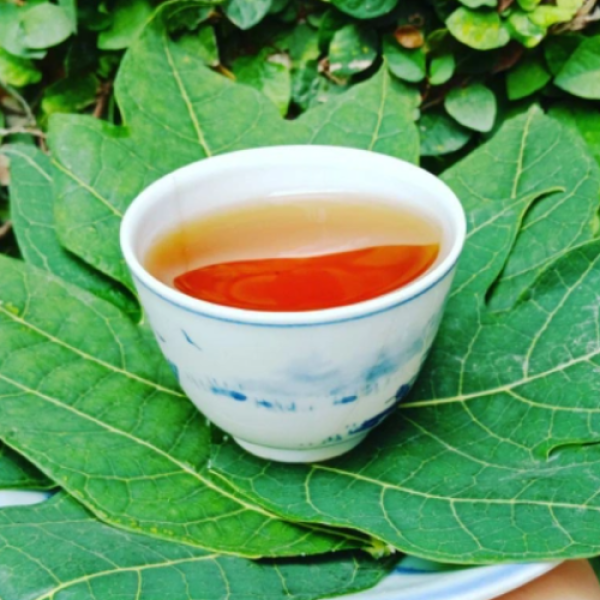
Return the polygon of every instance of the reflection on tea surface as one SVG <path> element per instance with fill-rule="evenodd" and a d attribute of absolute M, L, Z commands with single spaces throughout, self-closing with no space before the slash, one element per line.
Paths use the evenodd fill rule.
<path fill-rule="evenodd" d="M 372 199 L 330 195 L 320 199 L 295 197 L 276 201 L 258 201 L 254 204 L 212 213 L 186 223 L 158 240 L 147 255 L 145 265 L 149 272 L 163 282 L 191 296 L 218 304 L 252 310 L 286 312 L 317 310 L 357 303 L 390 292 L 414 280 L 429 269 L 439 254 L 441 234 L 440 224 L 412 210 Z"/>

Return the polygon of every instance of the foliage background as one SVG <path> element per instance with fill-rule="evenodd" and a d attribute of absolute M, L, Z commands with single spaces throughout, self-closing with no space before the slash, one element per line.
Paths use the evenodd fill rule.
<path fill-rule="evenodd" d="M 407 94 L 419 129 L 421 164 L 439 174 L 491 138 L 507 119 L 527 111 L 534 103 L 585 141 L 590 155 L 600 161 L 600 120 L 597 103 L 600 98 L 600 10 L 594 0 L 336 0 L 230 0 L 220 3 L 181 0 L 166 7 L 168 28 L 174 44 L 184 52 L 190 52 L 223 77 L 260 90 L 282 115 L 292 119 L 351 90 L 355 84 L 371 79 L 381 68 L 389 70 L 389 77 L 402 82 L 395 92 L 405 105 Z M 22 214 L 11 208 L 7 185 L 11 177 L 20 179 L 22 185 L 13 186 L 13 205 L 18 205 L 16 194 L 27 185 L 47 186 L 53 166 L 50 159 L 25 150 L 24 144 L 46 150 L 46 134 L 50 116 L 57 113 L 86 113 L 113 124 L 122 123 L 112 86 L 125 51 L 136 40 L 160 3 L 147 0 L 93 0 L 23 1 L 0 0 L 0 183 L 0 249 L 7 254 L 20 254 L 11 231 L 11 220 L 38 225 L 36 235 L 42 235 L 41 224 L 52 222 L 50 202 Z M 543 181 L 544 163 L 535 165 L 540 195 L 578 184 L 585 179 L 577 174 L 586 161 L 579 146 L 569 149 L 571 138 L 556 134 L 565 146 L 562 163 L 572 160 L 564 186 Z M 97 295 L 113 295 L 111 301 L 133 317 L 138 316 L 129 296 L 111 281 L 85 275 L 79 264 L 63 277 L 84 287 L 98 285 Z M 17 141 L 19 151 L 36 163 L 39 182 L 19 163 L 9 164 Z M 554 128 L 537 115 L 536 138 L 538 146 L 553 138 Z M 22 485 L 51 485 L 33 470 L 20 474 Z M 0 460 L 13 465 L 16 458 L 0 447 Z M 223 123 L 236 118 L 236 106 L 222 113 Z M 23 254 L 36 252 L 34 243 L 20 249 Z M 479 175 L 472 168 L 470 178 Z"/>
<path fill-rule="evenodd" d="M 201 42 L 194 45 L 207 65 L 238 82 L 257 88 L 270 98 L 282 114 L 292 118 L 374 75 L 383 59 L 392 75 L 414 87 L 421 135 L 421 153 L 424 165 L 437 173 L 481 143 L 509 116 L 537 102 L 548 109 L 570 113 L 571 121 L 585 122 L 586 135 L 596 136 L 599 128 L 590 116 L 596 109 L 593 102 L 600 99 L 600 41 L 596 0 L 309 0 L 226 0 L 221 2 L 185 0 L 173 6 L 168 21 L 172 36 L 183 46 L 193 38 Z M 42 144 L 49 115 L 59 112 L 86 112 L 115 123 L 120 123 L 112 83 L 122 57 L 159 4 L 156 0 L 0 0 L 0 126 L 5 142 L 22 140 Z M 2 219 L 7 219 L 7 194 L 3 192 Z M 4 251 L 16 252 L 9 238 L 3 240 Z M 3 183 L 8 176 L 4 158 Z"/>

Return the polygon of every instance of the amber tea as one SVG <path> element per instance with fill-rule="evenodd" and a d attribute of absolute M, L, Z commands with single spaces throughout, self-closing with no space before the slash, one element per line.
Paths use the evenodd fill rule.
<path fill-rule="evenodd" d="M 435 262 L 440 250 L 441 228 L 438 222 L 411 209 L 368 198 L 328 197 L 320 198 L 291 198 L 261 201 L 209 214 L 188 222 L 163 236 L 154 244 L 145 261 L 147 270 L 159 280 L 190 296 L 216 304 L 250 310 L 282 312 L 308 311 L 338 307 L 368 300 L 400 288 L 424 274 Z"/>

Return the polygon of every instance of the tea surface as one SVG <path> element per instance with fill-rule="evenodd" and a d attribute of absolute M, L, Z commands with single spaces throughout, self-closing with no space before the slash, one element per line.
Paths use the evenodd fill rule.
<path fill-rule="evenodd" d="M 251 310 L 279 312 L 310 311 L 352 304 L 377 297 L 402 287 L 428 270 L 439 255 L 441 233 L 439 224 L 415 212 L 382 202 L 365 199 L 296 199 L 280 202 L 264 202 L 225 211 L 216 212 L 188 222 L 158 240 L 146 257 L 146 268 L 158 279 L 188 295 L 217 304 Z"/>

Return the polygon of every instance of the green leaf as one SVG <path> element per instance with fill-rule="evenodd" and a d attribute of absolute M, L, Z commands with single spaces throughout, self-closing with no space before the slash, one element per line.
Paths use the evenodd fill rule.
<path fill-rule="evenodd" d="M 178 2 L 170 5 L 165 11 L 165 17 L 167 29 L 172 35 L 184 31 L 194 31 L 198 28 L 200 24 L 207 20 L 213 12 L 214 7 L 203 2 L 199 2 L 195 0 L 189 0 Z"/>
<path fill-rule="evenodd" d="M 225 13 L 232 23 L 243 30 L 249 29 L 260 22 L 268 13 L 270 9 L 272 0 L 226 0 L 223 6 Z"/>
<path fill-rule="evenodd" d="M 61 172 L 56 179 L 57 201 L 57 228 L 63 245 L 100 271 L 131 287 L 128 271 L 123 261 L 118 240 L 118 231 L 122 214 L 133 198 L 145 187 L 166 173 L 207 156 L 243 148 L 279 144 L 306 143 L 338 144 L 369 149 L 412 160 L 418 156 L 418 138 L 415 124 L 415 93 L 394 81 L 382 70 L 373 78 L 293 121 L 284 121 L 270 100 L 247 86 L 236 84 L 206 68 L 200 58 L 167 37 L 157 19 L 146 30 L 125 56 L 115 86 L 116 97 L 127 128 L 116 127 L 92 118 L 56 115 L 51 118 L 49 142 Z M 223 121 L 223 114 L 235 114 L 236 118 Z"/>
<path fill-rule="evenodd" d="M 21 17 L 21 23 L 24 35 L 24 43 L 28 48 L 37 49 L 49 48 L 57 45 L 69 37 L 73 31 L 72 24 L 69 14 L 60 6 L 55 5 L 48 2 L 35 4 L 25 9 Z"/>
<path fill-rule="evenodd" d="M 360 545 L 360 540 L 306 529 L 282 521 L 248 503 L 214 481 L 205 465 L 209 456 L 210 432 L 205 419 L 180 390 L 147 330 L 139 328 L 112 305 L 45 272 L 0 255 L 3 282 L 0 291 L 0 364 L 0 439 L 38 467 L 104 521 L 123 528 L 214 551 L 252 557 L 317 554 Z"/>
<path fill-rule="evenodd" d="M 500 180 L 503 176 L 507 180 L 502 193 L 512 197 L 524 196 L 532 190 L 556 189 L 560 188 L 566 191 L 537 200 L 528 211 L 512 252 L 505 265 L 501 276 L 494 284 L 493 292 L 487 300 L 493 310 L 504 310 L 510 308 L 526 291 L 546 268 L 564 252 L 590 240 L 593 236 L 592 226 L 598 206 L 598 199 L 594 189 L 599 176 L 592 158 L 579 137 L 549 118 L 544 117 L 535 106 L 528 113 L 509 121 L 503 128 L 505 143 L 513 150 L 519 140 L 522 152 L 518 161 L 509 166 L 497 164 L 494 171 L 487 169 L 488 176 Z M 473 157 L 471 167 L 475 170 L 483 166 Z M 467 190 L 455 186 L 455 191 L 462 195 Z M 480 190 L 479 185 L 470 185 L 470 191 Z M 558 167 L 551 171 L 547 167 L 554 162 Z M 502 137 L 498 134 L 494 139 L 500 144 Z"/>
<path fill-rule="evenodd" d="M 411 49 L 404 48 L 398 44 L 393 35 L 389 35 L 384 38 L 383 43 L 383 54 L 389 69 L 396 77 L 409 82 L 418 82 L 424 80 L 426 73 L 426 64 L 425 55 L 423 48 Z"/>
<path fill-rule="evenodd" d="M 304 128 L 302 143 L 344 146 L 365 149 L 397 157 L 414 163 L 418 162 L 419 152 L 419 139 L 417 127 L 414 122 L 418 113 L 417 109 L 420 99 L 418 91 L 391 77 L 385 68 L 381 68 L 377 75 L 366 82 L 352 87 L 338 98 L 332 99 L 320 107 L 307 111 L 297 120 L 297 124 Z"/>
<path fill-rule="evenodd" d="M 344 13 L 332 8 L 326 11 L 323 16 L 319 25 L 318 34 L 318 41 L 319 47 L 323 52 L 327 52 L 330 44 L 336 32 L 345 26 L 352 23 L 352 19 Z"/>
<path fill-rule="evenodd" d="M 9 53 L 21 58 L 42 58 L 46 55 L 46 50 L 32 50 L 26 47 L 24 43 L 24 33 L 21 21 L 21 17 L 24 7 L 8 2 L 2 2 L 0 5 L 0 47 Z"/>
<path fill-rule="evenodd" d="M 62 8 L 69 18 L 71 23 L 71 31 L 76 34 L 78 29 L 77 12 L 77 0 L 58 0 L 58 5 Z"/>
<path fill-rule="evenodd" d="M 488 142 L 446 173 L 443 178 L 462 200 L 468 219 L 469 233 L 443 323 L 430 357 L 410 397 L 359 449 L 344 457 L 320 464 L 291 466 L 265 462 L 238 451 L 234 444 L 223 444 L 212 459 L 213 468 L 253 502 L 258 502 L 286 518 L 361 529 L 411 554 L 454 563 L 502 562 L 598 555 L 599 550 L 600 499 L 597 494 L 600 457 L 598 442 L 600 374 L 597 366 L 600 355 L 596 299 L 600 285 L 600 242 L 596 240 L 574 248 L 572 235 L 563 236 L 563 230 L 586 229 L 598 205 L 599 172 L 583 146 L 553 120 L 534 110 L 509 122 Z M 544 246 L 547 258 L 528 282 L 533 284 L 512 310 L 496 314 L 485 302 L 498 277 L 506 277 L 506 261 L 536 263 L 534 242 Z M 518 244 L 527 237 L 531 244 Z"/>
<path fill-rule="evenodd" d="M 419 128 L 421 136 L 421 156 L 437 156 L 446 154 L 457 151 L 468 143 L 471 137 L 471 132 L 443 113 L 433 112 L 425 112 L 419 121 Z"/>
<path fill-rule="evenodd" d="M 359 19 L 371 19 L 389 13 L 397 4 L 399 0 L 331 0 L 333 5 L 341 11 Z"/>
<path fill-rule="evenodd" d="M 482 132 L 489 132 L 493 127 L 495 121 L 497 109 L 496 98 L 492 91 L 482 84 L 473 84 L 463 88 L 454 88 L 446 95 L 444 105 L 448 113 L 462 125 L 471 129 Z"/>
<path fill-rule="evenodd" d="M 218 66 L 220 62 L 219 53 L 215 31 L 211 25 L 207 24 L 203 24 L 194 33 L 185 33 L 178 38 L 176 43 L 182 50 L 200 60 L 207 66 L 212 67 Z"/>
<path fill-rule="evenodd" d="M 499 16 L 496 12 L 487 12 L 473 11 L 464 7 L 460 7 L 452 13 L 446 22 L 447 27 L 454 37 L 467 46 L 480 50 L 488 50 L 498 48 L 505 45 L 509 42 L 510 38 L 509 34 L 502 23 Z"/>
<path fill-rule="evenodd" d="M 559 6 L 542 5 L 534 9 L 530 14 L 530 18 L 532 22 L 542 27 L 546 28 L 556 24 L 570 21 L 573 17 L 576 11 L 568 8 L 563 8 Z"/>
<path fill-rule="evenodd" d="M 46 114 L 78 112 L 94 104 L 99 83 L 95 75 L 88 74 L 83 76 L 79 75 L 60 80 L 45 89 L 41 105 L 42 111 Z"/>
<path fill-rule="evenodd" d="M 455 66 L 455 60 L 453 54 L 449 53 L 433 58 L 430 65 L 429 74 L 429 82 L 433 85 L 441 85 L 449 81 L 454 74 Z"/>
<path fill-rule="evenodd" d="M 13 227 L 22 256 L 29 263 L 56 275 L 114 304 L 134 319 L 138 320 L 140 313 L 139 306 L 132 296 L 108 278 L 93 270 L 59 245 L 54 224 L 54 205 L 53 180 L 56 170 L 48 157 L 34 146 L 21 144 L 2 147 L 2 152 L 10 157 L 11 162 L 10 203 Z"/>
<path fill-rule="evenodd" d="M 541 0 L 517 0 L 518 5 L 525 11 L 530 12 L 534 10 L 540 4 Z"/>
<path fill-rule="evenodd" d="M 21 87 L 41 81 L 41 73 L 34 65 L 31 60 L 14 55 L 0 48 L 0 80 L 12 86 Z"/>
<path fill-rule="evenodd" d="M 552 36 L 547 38 L 544 43 L 544 55 L 548 68 L 553 75 L 557 75 L 563 67 L 569 58 L 578 47 L 584 38 L 580 35 L 561 35 L 559 36 Z"/>
<path fill-rule="evenodd" d="M 517 100 L 528 96 L 543 88 L 551 80 L 551 75 L 540 57 L 530 55 L 521 60 L 515 67 L 508 72 L 506 81 L 507 85 L 507 92 L 509 100 Z"/>
<path fill-rule="evenodd" d="M 317 60 L 310 60 L 296 68 L 292 73 L 292 99 L 295 104 L 300 107 L 303 111 L 307 110 L 318 94 L 320 89 L 321 83 L 325 78 L 321 76 Z"/>
<path fill-rule="evenodd" d="M 53 487 L 53 483 L 27 461 L 4 445 L 0 443 L 0 490 L 11 489 L 49 489 Z"/>
<path fill-rule="evenodd" d="M 568 127 L 578 133 L 586 142 L 589 150 L 595 158 L 597 163 L 600 165 L 600 115 L 594 106 L 578 105 L 568 101 L 551 107 L 550 115 L 560 121 L 560 123 Z"/>
<path fill-rule="evenodd" d="M 489 7 L 497 7 L 497 0 L 459 0 L 461 4 L 470 8 Z"/>
<path fill-rule="evenodd" d="M 547 32 L 547 28 L 536 24 L 530 19 L 528 14 L 522 11 L 517 10 L 512 12 L 506 21 L 506 25 L 512 38 L 523 44 L 527 48 L 532 48 L 537 46 L 544 38 Z"/>
<path fill-rule="evenodd" d="M 600 99 L 600 35 L 584 40 L 567 60 L 557 75 L 554 81 L 556 86 L 576 96 L 589 99 Z"/>
<path fill-rule="evenodd" d="M 289 34 L 284 39 L 277 42 L 277 47 L 287 51 L 289 53 L 293 68 L 300 68 L 309 61 L 315 60 L 320 56 L 319 43 L 319 34 L 307 24 L 303 23 L 294 27 Z"/>
<path fill-rule="evenodd" d="M 329 69 L 332 74 L 344 78 L 366 70 L 374 63 L 378 53 L 378 41 L 377 36 L 373 29 L 354 24 L 350 24 L 343 27 L 334 34 L 329 47 Z"/>
<path fill-rule="evenodd" d="M 3 591 L 6 599 L 45 598 L 91 600 L 170 598 L 181 600 L 203 599 L 208 600 L 261 598 L 271 600 L 310 600 L 326 596 L 350 593 L 373 586 L 384 576 L 389 568 L 389 561 L 377 562 L 364 556 L 346 554 L 312 559 L 309 563 L 297 560 L 259 562 L 209 553 L 179 544 L 122 531 L 100 523 L 66 494 L 60 494 L 49 501 L 34 506 L 6 508 L 0 511 L 0 563 L 4 566 Z"/>
<path fill-rule="evenodd" d="M 98 47 L 103 50 L 118 50 L 127 48 L 137 39 L 153 12 L 153 3 L 149 0 L 117 0 L 114 8 L 112 12 L 113 16 L 113 20 L 108 28 L 101 31 L 98 37 Z"/>
<path fill-rule="evenodd" d="M 274 54 L 267 47 L 257 55 L 240 57 L 233 62 L 232 69 L 237 81 L 243 84 L 248 85 L 260 91 L 272 101 L 282 115 L 286 115 L 291 96 L 291 80 L 289 64 L 289 60 L 285 54 Z"/>

